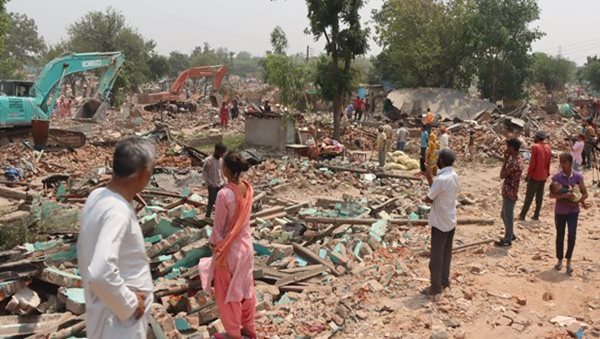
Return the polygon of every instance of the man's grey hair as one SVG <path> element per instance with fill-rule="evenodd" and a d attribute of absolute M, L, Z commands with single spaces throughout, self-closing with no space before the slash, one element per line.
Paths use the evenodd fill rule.
<path fill-rule="evenodd" d="M 123 139 L 117 143 L 113 157 L 113 172 L 116 177 L 124 178 L 129 177 L 142 170 L 149 167 L 153 164 L 155 157 L 155 148 L 153 142 L 147 139 L 134 136 Z"/>
<path fill-rule="evenodd" d="M 445 149 L 440 151 L 438 157 L 440 161 L 441 165 L 445 166 L 444 167 L 448 166 L 452 166 L 454 164 L 456 157 L 454 151 L 450 149 Z"/>

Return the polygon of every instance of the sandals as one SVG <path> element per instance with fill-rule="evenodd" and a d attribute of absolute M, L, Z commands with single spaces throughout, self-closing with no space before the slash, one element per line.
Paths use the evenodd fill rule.
<path fill-rule="evenodd" d="M 504 240 L 495 241 L 494 244 L 499 247 L 510 247 L 512 245 L 511 242 L 506 241 L 503 239 Z"/>
<path fill-rule="evenodd" d="M 567 266 L 566 268 L 566 272 L 568 275 L 572 275 L 573 271 L 573 268 L 571 266 Z"/>
<path fill-rule="evenodd" d="M 554 268 L 556 271 L 560 271 L 562 268 L 562 263 L 558 264 L 557 263 L 554 267 Z"/>

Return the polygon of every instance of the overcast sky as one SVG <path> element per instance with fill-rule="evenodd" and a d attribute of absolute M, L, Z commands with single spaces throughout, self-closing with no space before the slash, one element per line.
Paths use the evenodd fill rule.
<path fill-rule="evenodd" d="M 103 10 L 109 6 L 121 11 L 126 16 L 128 24 L 138 29 L 141 34 L 156 41 L 158 53 L 167 54 L 173 50 L 189 53 L 194 47 L 208 41 L 212 47 L 225 47 L 236 52 L 244 50 L 258 56 L 270 49 L 269 34 L 275 26 L 280 25 L 287 34 L 290 45 L 289 53 L 304 52 L 309 45 L 312 55 L 321 53 L 323 44 L 304 34 L 304 29 L 308 26 L 306 5 L 304 0 L 128 0 L 12 0 L 6 5 L 9 11 L 22 12 L 35 19 L 40 33 L 48 43 L 56 43 L 66 36 L 66 27 L 90 10 Z M 557 54 L 560 48 L 564 56 L 582 64 L 588 54 L 600 54 L 600 34 L 595 26 L 600 8 L 600 0 L 539 0 L 542 18 L 536 23 L 547 35 L 533 45 L 534 50 Z M 361 13 L 365 23 L 369 24 L 372 9 L 380 7 L 383 0 L 367 0 L 367 5 Z M 372 41 L 370 54 L 377 54 L 380 50 Z"/>

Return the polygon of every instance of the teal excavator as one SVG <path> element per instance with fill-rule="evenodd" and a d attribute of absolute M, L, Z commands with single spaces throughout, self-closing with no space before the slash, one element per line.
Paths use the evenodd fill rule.
<path fill-rule="evenodd" d="M 80 105 L 76 117 L 81 119 L 100 120 L 105 118 L 111 91 L 117 75 L 125 60 L 123 52 L 108 52 L 104 53 L 76 53 L 66 54 L 49 62 L 44 68 L 35 83 L 30 87 L 28 96 L 23 96 L 13 92 L 9 93 L 0 93 L 0 137 L 12 137 L 32 132 L 36 146 L 44 147 L 49 137 L 59 145 L 75 148 L 85 144 L 85 136 L 79 132 L 51 129 L 49 123 L 54 107 L 59 95 L 63 78 L 70 74 L 106 68 L 99 79 L 97 98 L 93 98 Z M 2 85 L 7 88 L 11 87 L 5 80 Z"/>

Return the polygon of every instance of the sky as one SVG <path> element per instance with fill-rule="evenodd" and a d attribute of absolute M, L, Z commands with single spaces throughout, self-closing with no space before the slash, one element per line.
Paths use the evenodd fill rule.
<path fill-rule="evenodd" d="M 308 25 L 306 3 L 301 0 L 88 0 L 11 0 L 7 5 L 8 11 L 25 13 L 36 21 L 39 32 L 48 43 L 55 44 L 65 37 L 68 26 L 90 10 L 103 10 L 109 7 L 119 10 L 125 15 L 129 25 L 136 28 L 141 34 L 157 43 L 157 52 L 165 55 L 174 50 L 190 54 L 195 46 L 201 46 L 207 41 L 213 48 L 225 47 L 232 51 L 247 51 L 255 55 L 263 55 L 270 47 L 269 35 L 275 26 L 281 26 L 287 35 L 290 47 L 288 53 L 305 53 L 308 45 L 311 55 L 317 55 L 322 52 L 323 42 L 315 42 L 311 36 L 304 34 L 304 30 Z M 547 34 L 533 45 L 533 50 L 562 55 L 580 64 L 584 63 L 587 55 L 600 54 L 600 34 L 595 26 L 600 8 L 600 0 L 538 0 L 541 10 L 540 19 L 532 25 L 538 27 Z M 371 11 L 381 6 L 384 0 L 366 0 L 367 4 L 360 13 L 366 26 L 372 26 Z M 369 55 L 376 55 L 381 49 L 371 40 Z"/>

